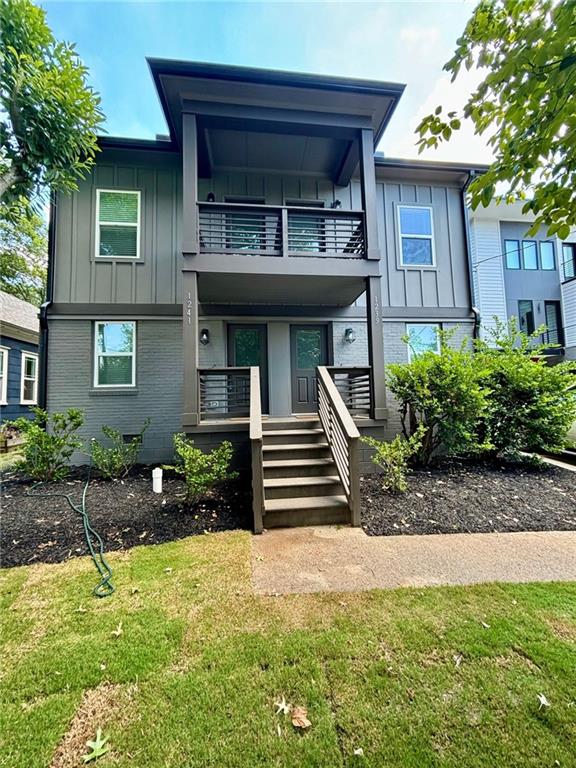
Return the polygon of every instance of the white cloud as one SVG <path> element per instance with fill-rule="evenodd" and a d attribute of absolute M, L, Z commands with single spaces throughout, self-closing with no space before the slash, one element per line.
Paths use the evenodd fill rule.
<path fill-rule="evenodd" d="M 419 47 L 423 45 L 427 47 L 437 43 L 440 35 L 438 27 L 425 27 L 409 26 L 401 29 L 399 35 L 401 42 L 413 47 Z"/>

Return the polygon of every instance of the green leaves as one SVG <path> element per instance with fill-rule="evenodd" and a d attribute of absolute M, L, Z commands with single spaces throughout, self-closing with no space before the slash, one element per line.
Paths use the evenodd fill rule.
<path fill-rule="evenodd" d="M 94 760 L 106 754 L 111 749 L 107 743 L 110 737 L 106 736 L 103 736 L 100 728 L 98 727 L 95 740 L 86 742 L 86 746 L 90 748 L 91 751 L 83 756 L 82 759 L 85 764 Z"/>
<path fill-rule="evenodd" d="M 8 218 L 2 215 L 3 212 L 0 208 L 0 289 L 38 307 L 44 301 L 46 277 L 47 247 L 47 238 L 46 225 L 38 215 L 24 211 L 14 205 L 12 218 Z"/>
<path fill-rule="evenodd" d="M 224 441 L 210 452 L 206 453 L 195 447 L 193 441 L 188 439 L 184 433 L 174 435 L 174 448 L 179 461 L 176 465 L 165 465 L 164 468 L 171 470 L 183 476 L 186 485 L 188 502 L 194 503 L 207 494 L 210 490 L 223 481 L 236 478 L 238 473 L 229 471 L 229 467 L 233 454 L 232 444 L 228 441 Z"/>
<path fill-rule="evenodd" d="M 531 197 L 530 211 L 536 215 L 536 229 L 543 225 L 549 227 L 549 233 L 565 238 L 576 224 L 576 24 L 576 3 L 572 0 L 558 3 L 551 0 L 495 0 L 477 5 L 459 40 L 454 56 L 444 67 L 455 80 L 463 66 L 485 71 L 485 78 L 464 104 L 463 115 L 473 122 L 477 135 L 487 134 L 496 159 L 484 178 L 476 180 L 470 189 L 472 208 L 490 203 L 497 185 L 503 185 L 521 199 Z M 453 131 L 460 129 L 460 121 L 451 114 L 448 121 L 441 120 L 442 106 L 425 117 L 417 128 L 419 152 L 451 140 Z"/>

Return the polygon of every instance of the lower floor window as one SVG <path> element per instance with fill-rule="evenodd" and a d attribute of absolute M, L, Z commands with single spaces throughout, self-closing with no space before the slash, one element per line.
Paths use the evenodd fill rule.
<path fill-rule="evenodd" d="M 21 403 L 27 405 L 33 405 L 37 403 L 38 363 L 38 358 L 36 354 L 30 353 L 22 353 L 21 382 Z"/>
<path fill-rule="evenodd" d="M 406 324 L 406 330 L 408 338 L 408 344 L 409 360 L 411 360 L 416 356 L 430 351 L 439 353 L 439 339 L 438 332 L 440 328 L 439 324 L 435 323 L 423 324 Z"/>
<path fill-rule="evenodd" d="M 7 391 L 8 369 L 8 355 L 9 353 L 7 348 L 0 348 L 0 404 L 7 404 Z"/>
<path fill-rule="evenodd" d="M 98 387 L 131 387 L 135 385 L 135 348 L 136 328 L 134 322 L 120 321 L 107 321 L 95 323 L 95 338 L 94 385 Z"/>

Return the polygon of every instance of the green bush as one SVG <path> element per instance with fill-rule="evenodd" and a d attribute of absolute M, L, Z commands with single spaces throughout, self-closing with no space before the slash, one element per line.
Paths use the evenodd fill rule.
<path fill-rule="evenodd" d="M 382 469 L 383 489 L 401 493 L 408 489 L 406 478 L 410 458 L 420 449 L 426 428 L 422 423 L 413 435 L 407 439 L 402 435 L 398 435 L 390 442 L 383 441 L 370 437 L 363 437 L 362 442 L 372 447 L 374 451 L 372 462 Z"/>
<path fill-rule="evenodd" d="M 453 348 L 450 343 L 453 332 L 438 331 L 440 346 L 439 353 L 430 351 L 417 355 L 409 364 L 393 364 L 388 367 L 388 384 L 390 390 L 399 402 L 404 437 L 408 439 L 418 433 L 420 426 L 424 427 L 417 457 L 420 463 L 428 464 L 436 450 L 441 448 L 447 455 L 456 455 L 476 453 L 486 448 L 485 442 L 479 437 L 480 421 L 487 407 L 486 373 L 466 345 L 466 340 L 457 348 Z"/>
<path fill-rule="evenodd" d="M 185 434 L 174 434 L 174 440 L 175 452 L 179 460 L 176 465 L 164 465 L 165 469 L 173 470 L 184 477 L 187 494 L 187 501 L 193 503 L 202 498 L 219 483 L 238 477 L 237 473 L 228 471 L 233 453 L 231 442 L 224 441 L 209 453 L 205 453 L 194 445 L 192 440 L 187 439 Z"/>
<path fill-rule="evenodd" d="M 486 442 L 492 445 L 492 453 L 516 460 L 520 451 L 558 451 L 565 445 L 569 429 L 576 418 L 576 371 L 574 363 L 547 364 L 542 353 L 544 346 L 540 344 L 541 327 L 531 335 L 522 334 L 518 329 L 516 318 L 512 318 L 508 325 L 498 321 L 489 341 L 476 341 L 477 365 L 487 372 L 485 382 L 490 391 L 487 406 L 482 418 L 482 429 Z"/>
<path fill-rule="evenodd" d="M 147 418 L 140 432 L 128 442 L 124 442 L 122 435 L 118 430 L 106 425 L 102 426 L 102 431 L 112 444 L 107 447 L 93 438 L 91 445 L 91 457 L 94 465 L 105 478 L 116 479 L 126 476 L 131 469 L 136 464 L 144 435 L 150 424 L 151 419 Z"/>
<path fill-rule="evenodd" d="M 54 413 L 50 415 L 44 410 L 38 407 L 31 407 L 34 416 L 32 420 L 22 417 L 11 423 L 26 437 L 23 447 L 23 461 L 18 467 L 36 481 L 54 481 L 63 479 L 69 473 L 68 462 L 74 450 L 82 448 L 82 442 L 74 435 L 84 422 L 83 412 L 75 408 L 68 409 L 66 413 Z"/>

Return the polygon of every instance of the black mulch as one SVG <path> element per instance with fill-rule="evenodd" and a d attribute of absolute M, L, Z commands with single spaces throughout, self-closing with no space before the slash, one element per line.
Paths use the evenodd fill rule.
<path fill-rule="evenodd" d="M 429 470 L 416 470 L 410 473 L 408 480 L 409 490 L 403 494 L 394 494 L 382 490 L 378 475 L 364 476 L 361 483 L 362 509 L 362 526 L 368 535 L 397 535 L 476 532 L 496 532 L 562 530 L 576 530 L 576 474 L 550 465 L 537 468 L 525 465 L 471 463 L 463 461 L 450 461 Z"/>
<path fill-rule="evenodd" d="M 239 482 L 229 483 L 205 501 L 189 508 L 184 504 L 184 486 L 182 481 L 164 473 L 163 495 L 152 493 L 151 469 L 139 468 L 121 482 L 92 478 L 87 497 L 87 506 L 92 526 L 102 537 L 106 551 L 120 550 L 146 544 L 157 544 L 197 534 L 250 527 L 251 499 L 249 491 Z M 1 567 L 9 567 L 39 562 L 54 563 L 87 554 L 82 524 L 79 515 L 72 511 L 65 499 L 27 497 L 31 484 L 7 472 L 3 481 L 0 538 Z M 76 504 L 80 501 L 86 474 L 86 468 L 74 471 L 67 481 L 36 488 L 35 493 L 71 493 Z"/>

